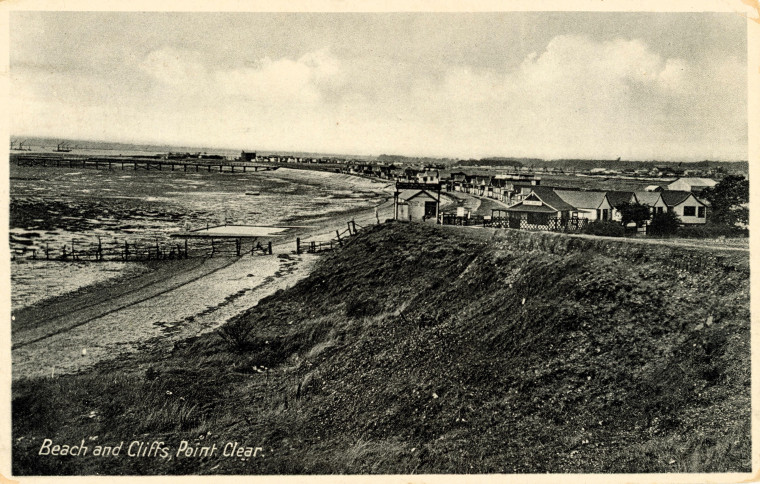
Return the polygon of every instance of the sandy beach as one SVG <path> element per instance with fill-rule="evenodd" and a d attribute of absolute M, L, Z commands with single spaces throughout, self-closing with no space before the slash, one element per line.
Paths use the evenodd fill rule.
<path fill-rule="evenodd" d="M 132 352 L 145 350 L 160 351 L 171 349 L 176 342 L 214 329 L 236 314 L 255 305 L 264 297 L 295 284 L 309 273 L 320 256 L 312 254 L 295 254 L 296 239 L 325 241 L 334 238 L 336 230 L 342 232 L 347 229 L 347 222 L 353 220 L 358 228 L 382 221 L 393 216 L 393 199 L 388 195 L 375 207 L 354 209 L 294 221 L 294 227 L 284 236 L 273 240 L 273 255 L 247 255 L 240 257 L 219 257 L 157 262 L 148 270 L 131 270 L 104 281 L 100 281 L 36 302 L 14 311 L 12 322 L 13 379 L 58 375 L 83 370 L 103 360 L 123 357 Z"/>

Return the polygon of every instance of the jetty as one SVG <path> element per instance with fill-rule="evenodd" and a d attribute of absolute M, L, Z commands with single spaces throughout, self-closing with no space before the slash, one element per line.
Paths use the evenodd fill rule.
<path fill-rule="evenodd" d="M 272 164 L 251 162 L 236 160 L 224 160 L 208 158 L 170 159 L 144 156 L 97 156 L 63 153 L 12 153 L 10 157 L 10 162 L 19 166 L 63 167 L 72 168 L 115 170 L 140 170 L 197 172 L 201 171 L 210 172 L 231 172 L 264 171 L 277 170 L 279 166 Z"/>

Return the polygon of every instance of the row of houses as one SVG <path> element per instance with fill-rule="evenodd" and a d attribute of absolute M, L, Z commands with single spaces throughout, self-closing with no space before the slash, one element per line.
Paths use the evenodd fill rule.
<path fill-rule="evenodd" d="M 468 186 L 454 185 L 455 189 L 480 196 L 503 197 L 510 202 L 502 209 L 494 209 L 489 219 L 502 225 L 518 228 L 547 229 L 567 227 L 572 224 L 579 228 L 592 221 L 623 221 L 620 207 L 624 204 L 642 204 L 648 206 L 652 215 L 665 212 L 675 213 L 684 224 L 705 224 L 707 219 L 707 205 L 692 192 L 683 190 L 633 191 L 606 191 L 567 189 L 541 186 L 537 180 L 528 181 L 516 179 L 502 178 L 503 186 L 490 186 L 491 190 L 486 190 L 482 180 L 472 179 Z M 445 215 L 440 213 L 440 189 L 442 184 L 427 184 L 410 185 L 398 182 L 405 189 L 396 191 L 396 219 L 420 221 L 441 220 Z"/>
<path fill-rule="evenodd" d="M 507 218 L 523 221 L 523 225 L 529 225 L 538 228 L 550 225 L 550 220 L 564 220 L 583 219 L 589 221 L 622 221 L 622 215 L 618 208 L 625 203 L 637 203 L 649 206 L 651 214 L 667 212 L 675 213 L 684 224 L 705 224 L 707 217 L 707 205 L 696 197 L 693 192 L 676 190 L 650 191 L 592 191 L 572 190 L 536 186 L 522 189 L 515 197 L 519 200 L 501 210 L 494 211 L 494 218 Z"/>

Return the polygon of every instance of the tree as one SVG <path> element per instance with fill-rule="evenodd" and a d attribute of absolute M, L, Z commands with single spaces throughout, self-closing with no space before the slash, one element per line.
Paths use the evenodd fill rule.
<path fill-rule="evenodd" d="M 749 197 L 749 181 L 742 176 L 736 175 L 728 175 L 715 186 L 704 190 L 701 196 L 710 203 L 711 213 L 711 222 L 720 225 L 734 226 L 738 224 L 748 224 L 749 218 L 749 211 L 748 207 Z"/>
<path fill-rule="evenodd" d="M 663 236 L 672 235 L 676 233 L 681 223 L 680 219 L 674 212 L 666 211 L 661 213 L 657 213 L 653 215 L 647 231 L 648 235 L 658 235 Z"/>
<path fill-rule="evenodd" d="M 646 221 L 650 219 L 650 210 L 649 206 L 641 204 L 637 202 L 633 203 L 625 202 L 615 207 L 621 214 L 621 221 L 623 226 L 625 226 L 631 222 L 635 222 L 637 227 L 641 226 Z"/>

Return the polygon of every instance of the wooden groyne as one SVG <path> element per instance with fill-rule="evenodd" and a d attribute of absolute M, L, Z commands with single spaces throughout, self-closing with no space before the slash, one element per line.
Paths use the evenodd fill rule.
<path fill-rule="evenodd" d="M 19 166 L 34 166 L 75 168 L 103 170 L 128 170 L 202 172 L 229 172 L 266 171 L 275 170 L 280 167 L 273 165 L 247 162 L 210 159 L 190 159 L 184 160 L 134 157 L 72 155 L 68 154 L 44 153 L 26 154 L 11 154 L 10 162 Z"/>

